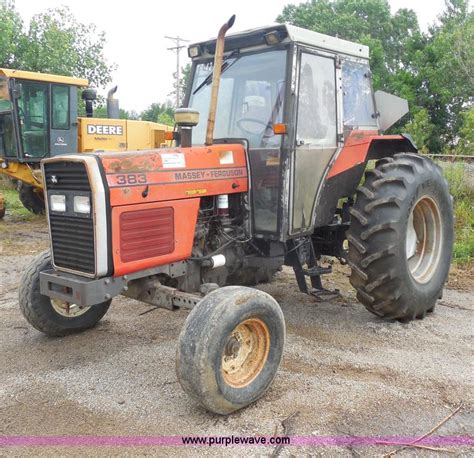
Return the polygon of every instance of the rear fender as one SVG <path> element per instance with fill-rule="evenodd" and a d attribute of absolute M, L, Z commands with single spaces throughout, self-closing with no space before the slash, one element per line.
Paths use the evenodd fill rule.
<path fill-rule="evenodd" d="M 328 171 L 319 196 L 316 212 L 315 228 L 325 226 L 332 222 L 339 199 L 353 196 L 362 178 L 368 161 L 389 157 L 400 152 L 412 152 L 417 153 L 418 149 L 409 135 L 380 135 L 375 131 L 352 131 L 346 141 L 344 146 L 334 160 Z"/>

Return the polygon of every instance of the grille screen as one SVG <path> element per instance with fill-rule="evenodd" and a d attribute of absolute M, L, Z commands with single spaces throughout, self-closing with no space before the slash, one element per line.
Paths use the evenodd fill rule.
<path fill-rule="evenodd" d="M 172 207 L 165 207 L 152 209 L 125 212 L 120 215 L 120 238 L 121 258 L 123 262 L 129 262 L 168 254 L 174 252 L 174 212 Z"/>
<path fill-rule="evenodd" d="M 91 208 L 91 216 L 87 217 L 75 215 L 72 206 L 72 199 L 68 198 L 66 212 L 62 214 L 58 212 L 53 214 L 50 210 L 49 218 L 52 242 L 53 259 L 56 266 L 69 269 L 93 274 L 95 271 L 94 228 L 92 215 L 94 210 Z M 63 161 L 44 164 L 45 179 L 47 191 L 56 194 L 64 192 L 68 195 L 76 193 L 92 193 L 84 163 Z"/>

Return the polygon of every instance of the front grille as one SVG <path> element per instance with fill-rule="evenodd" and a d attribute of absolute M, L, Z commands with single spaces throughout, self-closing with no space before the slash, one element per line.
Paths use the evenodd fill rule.
<path fill-rule="evenodd" d="M 67 206 L 65 214 L 49 212 L 49 219 L 52 243 L 52 251 L 54 262 L 57 267 L 93 274 L 95 273 L 95 247 L 93 213 L 93 208 L 89 217 L 74 214 L 71 198 L 67 198 Z M 44 164 L 45 181 L 48 193 L 53 192 L 57 194 L 63 192 L 68 196 L 76 192 L 81 194 L 90 193 L 92 206 L 92 195 L 85 164 L 80 162 L 59 161 Z"/>

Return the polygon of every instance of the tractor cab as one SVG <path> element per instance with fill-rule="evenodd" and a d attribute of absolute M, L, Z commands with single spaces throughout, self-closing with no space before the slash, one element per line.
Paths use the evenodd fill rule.
<path fill-rule="evenodd" d="M 58 155 L 77 150 L 77 93 L 78 87 L 88 86 L 88 81 L 83 79 L 16 70 L 0 69 L 0 157 L 9 160 L 24 162 L 38 162 L 43 158 Z"/>
<path fill-rule="evenodd" d="M 255 233 L 262 237 L 282 239 L 312 232 L 315 227 L 327 225 L 332 220 L 340 193 L 332 191 L 341 189 L 349 196 L 361 177 L 363 166 L 354 173 L 354 163 L 347 163 L 347 172 L 331 182 L 325 179 L 341 149 L 357 136 L 378 135 L 380 126 L 371 85 L 368 47 L 288 25 L 274 25 L 226 36 L 214 131 L 214 140 L 231 142 L 241 138 L 248 145 L 253 197 L 253 226 Z M 188 51 L 193 63 L 191 83 L 186 97 L 187 106 L 200 112 L 200 121 L 194 129 L 193 138 L 195 144 L 203 144 L 208 116 L 216 39 L 191 45 Z M 316 211 L 317 201 L 324 196 Z"/>

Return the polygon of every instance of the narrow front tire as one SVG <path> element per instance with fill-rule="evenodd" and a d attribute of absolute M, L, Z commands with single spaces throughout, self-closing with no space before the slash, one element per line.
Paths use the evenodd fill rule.
<path fill-rule="evenodd" d="M 40 293 L 40 272 L 52 269 L 50 253 L 46 251 L 35 258 L 25 271 L 21 279 L 19 290 L 19 303 L 21 312 L 27 321 L 36 329 L 50 336 L 61 336 L 81 332 L 94 326 L 102 319 L 110 306 L 111 300 L 95 305 L 84 307 L 51 298 Z"/>
<path fill-rule="evenodd" d="M 285 324 L 282 312 L 277 302 L 266 293 L 247 287 L 227 286 L 214 291 L 205 297 L 197 304 L 188 317 L 179 338 L 176 365 L 178 379 L 184 391 L 211 412 L 225 415 L 247 406 L 261 397 L 269 388 L 277 372 L 282 356 L 285 338 Z"/>

